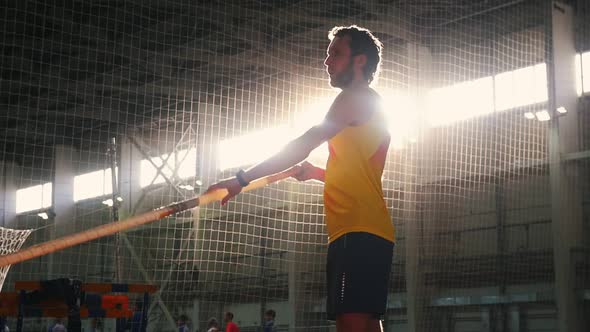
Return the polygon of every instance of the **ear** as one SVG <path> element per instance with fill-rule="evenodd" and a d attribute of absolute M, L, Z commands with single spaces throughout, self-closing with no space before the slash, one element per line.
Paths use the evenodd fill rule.
<path fill-rule="evenodd" d="M 360 54 L 354 57 L 354 65 L 359 68 L 362 69 L 366 63 L 367 61 L 367 56 L 364 54 Z"/>

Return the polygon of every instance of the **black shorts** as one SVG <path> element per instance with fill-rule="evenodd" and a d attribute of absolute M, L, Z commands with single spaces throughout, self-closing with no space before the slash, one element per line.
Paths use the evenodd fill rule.
<path fill-rule="evenodd" d="M 385 312 L 387 303 L 388 283 L 391 270 L 394 243 L 372 234 L 363 232 L 354 232 L 345 234 L 329 244 L 327 263 L 327 314 L 329 320 L 335 320 L 338 315 L 344 313 L 369 313 L 374 314 L 376 318 L 380 318 Z"/>

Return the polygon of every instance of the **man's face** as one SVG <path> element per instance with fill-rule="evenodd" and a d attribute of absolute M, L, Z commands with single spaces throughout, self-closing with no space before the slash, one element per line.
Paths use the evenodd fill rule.
<path fill-rule="evenodd" d="M 350 85 L 354 78 L 353 67 L 353 63 L 351 54 L 351 50 L 349 45 L 350 41 L 347 37 L 335 37 L 330 44 L 327 51 L 327 56 L 324 62 L 327 71 L 330 77 L 330 85 L 339 88 L 345 88 Z"/>

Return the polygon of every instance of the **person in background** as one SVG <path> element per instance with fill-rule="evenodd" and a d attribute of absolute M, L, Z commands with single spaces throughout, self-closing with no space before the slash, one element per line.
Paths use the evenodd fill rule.
<path fill-rule="evenodd" d="M 188 325 L 188 316 L 182 314 L 179 318 L 177 322 L 178 326 L 178 332 L 190 332 Z"/>
<path fill-rule="evenodd" d="M 207 332 L 219 332 L 219 324 L 216 318 L 213 317 L 209 319 L 207 325 Z"/>
<path fill-rule="evenodd" d="M 263 327 L 263 332 L 274 332 L 276 331 L 276 327 L 274 326 L 276 314 L 275 310 L 269 309 L 265 311 L 265 321 Z"/>
<path fill-rule="evenodd" d="M 224 318 L 226 325 L 225 331 L 228 332 L 238 332 L 240 331 L 238 326 L 237 324 L 233 322 L 234 314 L 231 312 L 226 312 L 225 314 L 225 318 Z"/>

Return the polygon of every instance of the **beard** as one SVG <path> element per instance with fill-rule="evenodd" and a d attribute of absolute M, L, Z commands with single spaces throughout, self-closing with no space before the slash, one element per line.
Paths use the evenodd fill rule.
<path fill-rule="evenodd" d="M 338 74 L 339 75 L 334 75 L 330 77 L 330 85 L 333 87 L 342 89 L 348 87 L 353 80 L 354 75 L 353 72 L 353 67 L 351 62 L 349 62 L 349 63 L 345 70 Z"/>

